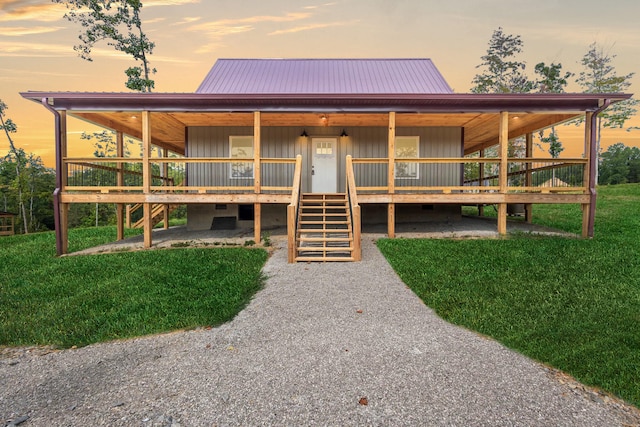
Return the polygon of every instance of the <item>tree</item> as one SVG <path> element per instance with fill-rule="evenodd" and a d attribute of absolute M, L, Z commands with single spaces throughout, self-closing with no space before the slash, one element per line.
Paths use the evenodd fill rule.
<path fill-rule="evenodd" d="M 640 182 L 640 149 L 637 147 L 629 147 L 620 142 L 610 146 L 601 156 L 601 160 L 599 180 L 599 184 L 612 184 L 633 183 Z"/>
<path fill-rule="evenodd" d="M 612 63 L 616 56 L 606 53 L 603 48 L 593 42 L 580 62 L 585 69 L 580 72 L 576 81 L 583 89 L 584 93 L 618 93 L 625 92 L 631 85 L 631 79 L 635 73 L 630 73 L 619 77 Z M 622 128 L 627 120 L 631 118 L 636 112 L 637 100 L 631 98 L 614 104 L 599 114 L 597 118 L 596 143 L 596 150 L 599 156 L 601 149 L 601 138 L 602 128 Z M 598 162 L 596 162 L 596 179 L 598 176 Z"/>
<path fill-rule="evenodd" d="M 534 88 L 534 83 L 529 80 L 524 72 L 526 67 L 526 63 L 516 59 L 516 56 L 522 52 L 523 43 L 519 35 L 509 35 L 504 33 L 500 26 L 493 34 L 490 40 L 486 55 L 481 57 L 482 63 L 475 68 L 486 68 L 483 72 L 475 76 L 472 81 L 474 85 L 471 90 L 474 93 L 524 93 L 529 92 Z"/>
<path fill-rule="evenodd" d="M 562 64 L 558 64 L 552 63 L 548 66 L 543 62 L 536 64 L 534 71 L 539 77 L 535 83 L 540 93 L 563 93 L 568 83 L 568 79 L 575 75 L 568 71 L 562 74 Z M 553 125 L 548 136 L 544 136 L 544 129 L 539 132 L 540 141 L 549 145 L 548 151 L 552 158 L 558 158 L 560 154 L 564 149 L 561 142 L 558 137 L 557 133 Z"/>
<path fill-rule="evenodd" d="M 142 30 L 142 24 L 140 13 L 143 5 L 141 0 L 51 0 L 55 3 L 65 4 L 69 10 L 64 17 L 71 22 L 78 23 L 84 28 L 79 37 L 81 43 L 73 47 L 82 59 L 92 61 L 91 52 L 94 45 L 98 42 L 104 40 L 117 51 L 122 52 L 134 58 L 140 65 L 128 68 L 125 72 L 128 78 L 125 84 L 127 88 L 141 92 L 151 92 L 155 84 L 150 76 L 156 72 L 156 68 L 150 68 L 149 58 L 156 44 L 151 42 Z"/>
<path fill-rule="evenodd" d="M 54 229 L 53 212 L 53 191 L 55 187 L 55 172 L 51 169 L 44 166 L 40 157 L 17 148 L 15 152 L 11 151 L 0 160 L 0 210 L 19 213 L 16 225 L 19 232 L 27 233 L 44 229 Z"/>
<path fill-rule="evenodd" d="M 80 139 L 90 141 L 95 138 L 94 147 L 94 157 L 115 157 L 117 153 L 117 148 L 114 140 L 115 132 L 113 131 L 104 130 L 100 132 L 94 132 L 91 134 L 84 132 L 81 134 Z M 130 157 L 130 152 L 129 145 L 133 143 L 132 139 L 128 138 L 124 141 L 123 148 L 123 153 L 124 157 Z"/>
<path fill-rule="evenodd" d="M 482 63 L 475 68 L 484 68 L 483 72 L 476 75 L 471 82 L 476 85 L 470 91 L 474 93 L 526 93 L 531 91 L 536 84 L 525 75 L 526 63 L 516 58 L 522 52 L 523 44 L 520 36 L 505 34 L 500 26 L 492 35 L 486 55 L 481 57 Z M 508 141 L 508 157 L 524 157 L 526 145 L 524 138 L 518 138 Z M 523 181 L 521 175 L 511 179 L 513 185 L 517 185 Z M 491 148 L 486 152 L 486 157 L 494 157 L 498 154 Z M 497 165 L 491 165 L 489 173 L 497 173 Z"/>
<path fill-rule="evenodd" d="M 5 118 L 8 107 L 0 98 L 0 130 L 4 130 L 5 134 L 10 146 L 10 153 L 15 156 L 15 180 L 14 184 L 18 192 L 19 211 L 21 216 L 25 234 L 28 234 L 29 230 L 27 219 L 26 210 L 23 197 L 24 185 L 24 176 L 23 172 L 25 159 L 23 150 L 17 150 L 10 134 L 17 133 L 17 125 L 9 118 Z"/>

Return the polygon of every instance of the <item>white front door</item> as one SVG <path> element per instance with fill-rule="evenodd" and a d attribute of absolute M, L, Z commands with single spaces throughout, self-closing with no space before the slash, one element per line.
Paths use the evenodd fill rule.
<path fill-rule="evenodd" d="M 312 161 L 312 192 L 317 193 L 337 193 L 337 138 L 312 138 L 312 148 L 313 152 Z"/>

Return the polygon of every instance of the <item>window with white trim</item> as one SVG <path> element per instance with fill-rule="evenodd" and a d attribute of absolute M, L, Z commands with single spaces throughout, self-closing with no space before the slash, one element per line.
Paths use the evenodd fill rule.
<path fill-rule="evenodd" d="M 253 159 L 253 136 L 229 136 L 230 148 L 229 152 L 231 158 L 245 159 Z M 253 160 L 250 161 L 235 162 L 231 162 L 230 177 L 236 179 L 254 179 L 254 165 Z"/>
<path fill-rule="evenodd" d="M 410 158 L 419 158 L 419 136 L 396 136 L 395 141 L 395 159 Z M 396 161 L 395 166 L 395 179 L 419 179 L 419 163 L 413 162 L 400 162 Z"/>

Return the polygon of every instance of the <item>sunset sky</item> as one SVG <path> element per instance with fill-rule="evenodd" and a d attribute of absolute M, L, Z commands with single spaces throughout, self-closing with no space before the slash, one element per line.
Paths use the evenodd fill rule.
<path fill-rule="evenodd" d="M 150 63 L 157 71 L 155 92 L 193 92 L 217 58 L 397 58 L 430 57 L 456 92 L 467 92 L 493 31 L 501 26 L 505 33 L 521 35 L 524 45 L 522 59 L 527 62 L 530 73 L 537 62 L 561 62 L 565 70 L 579 73 L 582 69 L 579 62 L 591 43 L 596 42 L 611 55 L 617 55 L 613 63 L 619 75 L 640 71 L 640 3 L 636 0 L 615 0 L 606 4 L 596 0 L 452 0 L 446 1 L 399 0 L 144 0 L 143 27 L 156 47 Z M 57 91 L 126 91 L 124 69 L 135 64 L 132 60 L 101 43 L 93 51 L 94 62 L 83 61 L 72 49 L 81 28 L 63 19 L 65 8 L 48 0 L 0 0 L 0 97 L 9 107 L 7 114 L 19 127 L 14 139 L 17 146 L 41 156 L 48 166 L 54 165 L 53 116 L 41 106 L 22 99 L 17 92 L 32 90 Z M 612 130 L 604 133 L 604 146 L 616 142 L 640 146 L 640 131 Z M 635 75 L 629 92 L 640 94 L 640 75 Z M 90 127 L 75 120 L 69 130 L 77 133 Z M 0 156 L 9 149 L 3 134 L 0 138 Z M 573 128 L 566 131 L 569 138 L 583 131 Z M 640 127 L 640 118 L 636 117 L 627 125 Z M 579 91 L 578 85 L 572 82 L 567 91 Z"/>

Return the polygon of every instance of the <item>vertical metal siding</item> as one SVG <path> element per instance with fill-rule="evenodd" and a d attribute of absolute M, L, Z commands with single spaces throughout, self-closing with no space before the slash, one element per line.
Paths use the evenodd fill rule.
<path fill-rule="evenodd" d="M 303 158 L 303 169 L 302 190 L 306 192 L 311 191 L 312 137 L 336 137 L 338 142 L 337 152 L 338 158 L 338 191 L 345 191 L 346 170 L 345 157 L 349 154 L 356 158 L 387 158 L 388 132 L 386 127 L 355 127 L 347 129 L 349 136 L 345 138 L 338 137 L 343 129 L 336 127 L 307 127 L 308 138 L 299 137 L 303 128 L 295 127 L 264 127 L 261 132 L 262 156 L 266 158 L 295 158 L 299 153 Z M 460 147 L 461 129 L 456 127 L 400 127 L 396 129 L 397 136 L 420 136 L 420 157 L 460 157 Z M 253 127 L 191 127 L 188 133 L 189 157 L 229 157 L 229 135 L 253 135 Z M 396 180 L 396 186 L 455 186 L 460 184 L 461 167 L 456 164 L 421 164 L 418 179 L 406 179 Z M 218 168 L 214 165 L 194 164 L 189 167 L 189 184 L 195 186 L 222 185 L 240 185 L 241 180 L 230 180 L 228 166 Z M 354 166 L 358 186 L 385 186 L 387 182 L 387 164 Z M 273 165 L 264 167 L 263 185 L 281 185 L 291 178 L 288 169 Z M 279 176 L 270 177 L 274 173 Z"/>

